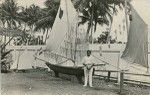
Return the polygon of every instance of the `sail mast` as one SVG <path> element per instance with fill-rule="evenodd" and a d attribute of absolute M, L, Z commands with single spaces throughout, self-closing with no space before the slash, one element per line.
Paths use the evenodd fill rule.
<path fill-rule="evenodd" d="M 125 0 L 125 19 L 126 27 L 127 37 L 129 33 L 129 25 L 128 18 L 127 5 L 127 0 Z M 120 49 L 120 57 L 121 59 L 121 55 L 123 52 L 123 42 L 122 43 L 122 47 Z M 123 40 L 123 36 L 122 39 Z"/>
<path fill-rule="evenodd" d="M 149 35 L 148 30 L 148 25 L 146 29 L 147 29 L 147 37 L 148 35 L 147 40 L 147 56 L 148 54 L 147 61 L 148 66 L 147 68 L 147 72 L 148 74 L 150 69 L 149 65 L 148 60 L 149 62 L 149 47 L 148 49 L 149 45 L 149 38 L 148 40 Z"/>
<path fill-rule="evenodd" d="M 127 35 L 128 37 L 129 32 L 129 28 L 128 19 L 127 14 L 128 16 L 127 11 L 127 0 L 125 0 L 125 17 L 126 23 Z"/>
<path fill-rule="evenodd" d="M 107 39 L 108 46 L 110 49 L 110 43 L 111 39 L 110 38 L 110 34 L 112 27 L 113 19 L 114 15 L 115 11 L 114 13 L 115 10 L 113 8 L 112 21 L 110 18 L 110 22 L 109 31 L 108 29 L 109 33 Z M 113 7 L 115 8 L 115 3 Z"/>
<path fill-rule="evenodd" d="M 125 17 L 126 23 L 127 35 L 128 37 L 129 29 L 128 19 L 127 8 L 127 0 L 123 1 L 125 2 Z M 120 67 L 120 63 L 121 55 L 123 51 L 122 52 L 123 45 L 123 41 L 120 48 L 120 51 L 118 57 L 117 67 L 118 71 Z M 119 72 L 117 73 L 118 79 L 118 83 L 120 83 L 120 76 Z"/>
<path fill-rule="evenodd" d="M 69 36 L 69 18 L 68 14 L 67 1 L 65 0 L 66 11 L 67 19 L 67 25 L 68 27 L 66 35 L 66 39 L 68 39 Z M 68 40 L 65 42 L 66 55 L 67 58 L 68 55 Z M 70 43 L 69 42 L 69 44 L 70 44 Z"/>
<path fill-rule="evenodd" d="M 68 34 L 69 32 L 69 18 L 68 14 L 68 10 L 67 6 L 68 8 L 67 0 L 65 0 L 66 8 L 67 21 L 68 26 L 67 24 L 68 28 Z"/>
<path fill-rule="evenodd" d="M 79 10 L 77 10 L 77 20 L 75 33 L 75 46 L 74 57 L 74 61 L 76 61 L 76 57 L 77 47 L 77 38 L 78 26 L 78 22 L 79 14 Z"/>

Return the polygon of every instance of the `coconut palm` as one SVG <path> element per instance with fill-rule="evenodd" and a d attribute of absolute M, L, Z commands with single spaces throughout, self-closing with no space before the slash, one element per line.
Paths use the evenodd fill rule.
<path fill-rule="evenodd" d="M 24 27 L 22 27 L 24 31 L 28 31 L 28 32 L 31 31 L 29 32 L 34 32 L 35 23 L 37 22 L 42 15 L 41 8 L 40 7 L 33 4 L 31 6 L 27 7 L 26 8 L 22 7 L 19 14 L 19 18 L 22 22 L 22 26 Z M 23 38 L 18 38 L 23 40 L 19 40 L 22 42 L 20 43 L 23 43 L 27 44 L 28 41 L 26 40 L 30 40 L 31 36 L 30 38 L 29 35 L 25 32 L 24 32 L 24 36 L 21 37 Z"/>
<path fill-rule="evenodd" d="M 3 27 L 0 27 L 0 34 L 4 36 L 5 36 L 5 41 L 4 43 L 0 45 L 1 49 L 0 52 L 1 56 L 0 60 L 2 60 L 1 64 L 1 68 L 3 69 L 0 69 L 6 71 L 8 70 L 10 66 L 9 66 L 11 62 L 11 60 L 7 60 L 10 58 L 8 58 L 9 56 L 7 55 L 10 55 L 11 49 L 10 51 L 6 51 L 5 47 L 8 45 L 15 35 L 21 32 L 19 29 L 17 29 L 20 25 L 20 19 L 17 17 L 19 17 L 18 13 L 19 15 L 19 7 L 18 7 L 16 2 L 13 0 L 5 0 L 0 6 L 0 20 L 2 24 Z M 6 36 L 11 37 L 7 43 L 6 41 Z"/>
<path fill-rule="evenodd" d="M 46 38 L 44 42 L 45 44 L 48 36 L 48 32 L 50 29 L 51 28 L 52 28 L 54 22 L 57 12 L 57 11 L 59 7 L 59 2 L 60 4 L 59 0 L 46 0 L 45 3 L 46 8 L 43 8 L 41 12 L 42 12 L 43 16 L 42 14 L 41 18 L 39 18 L 39 19 L 36 23 L 35 30 L 34 28 L 35 31 L 43 29 L 41 30 L 44 30 L 44 33 L 46 30 Z"/>
<path fill-rule="evenodd" d="M 18 7 L 17 4 L 14 0 L 5 0 L 0 6 L 0 19 L 3 24 L 4 27 L 9 28 L 17 28 L 17 24 L 20 24 L 20 19 L 18 19 L 19 15 L 18 16 L 19 12 L 18 13 L 19 9 L 19 5 Z"/>
<path fill-rule="evenodd" d="M 124 1 L 122 0 L 77 0 L 79 1 L 75 2 L 75 6 L 79 9 L 82 14 L 81 16 L 80 14 L 80 16 L 82 20 L 80 23 L 81 24 L 83 24 L 88 23 L 87 34 L 87 38 L 89 41 L 89 33 L 91 29 L 91 37 L 92 35 L 93 29 L 95 33 L 97 25 L 97 24 L 102 25 L 104 24 L 109 25 L 112 21 L 112 15 L 115 13 L 117 13 L 117 9 L 116 6 L 119 6 L 121 9 L 121 7 L 124 3 Z"/>
<path fill-rule="evenodd" d="M 42 16 L 41 9 L 40 7 L 33 4 L 27 8 L 26 6 L 26 8 L 22 8 L 20 13 L 19 14 L 20 18 L 22 21 L 22 23 L 23 21 L 26 27 L 26 25 L 32 30 L 33 30 L 35 25 L 35 21 L 36 23 L 41 16 Z"/>
<path fill-rule="evenodd" d="M 2 22 L 3 28 L 7 28 L 8 30 L 11 29 L 15 30 L 16 29 L 19 27 L 20 27 L 19 11 L 20 8 L 14 0 L 5 0 L 0 6 L 0 21 Z M 13 38 L 14 37 L 10 38 L 9 36 L 9 41 L 7 42 L 10 42 Z M 6 43 L 6 36 L 5 34 L 5 39 L 4 44 L 7 44 Z M 10 34 L 11 34 L 11 33 L 9 30 Z M 5 45 L 3 45 L 5 46 L 7 45 Z"/>

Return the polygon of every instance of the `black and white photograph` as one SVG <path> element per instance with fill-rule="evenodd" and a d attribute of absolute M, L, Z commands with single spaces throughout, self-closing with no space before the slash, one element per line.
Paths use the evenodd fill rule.
<path fill-rule="evenodd" d="M 150 0 L 0 0 L 0 67 L 1 71 L 0 76 L 0 95 L 150 95 L 150 8 L 149 10 Z"/>

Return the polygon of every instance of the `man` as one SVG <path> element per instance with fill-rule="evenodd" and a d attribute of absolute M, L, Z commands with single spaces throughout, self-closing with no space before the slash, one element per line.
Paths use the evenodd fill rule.
<path fill-rule="evenodd" d="M 84 73 L 85 81 L 83 86 L 87 86 L 89 80 L 89 86 L 92 87 L 93 87 L 92 84 L 92 80 L 93 68 L 94 64 L 93 61 L 93 57 L 91 55 L 91 51 L 89 50 L 87 50 L 87 56 L 84 57 L 82 61 L 82 63 L 84 66 Z"/>

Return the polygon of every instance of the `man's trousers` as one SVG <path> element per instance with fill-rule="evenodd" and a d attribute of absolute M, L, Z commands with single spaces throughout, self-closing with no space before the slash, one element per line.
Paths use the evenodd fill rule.
<path fill-rule="evenodd" d="M 92 67 L 89 69 L 87 69 L 86 65 L 84 68 L 84 77 L 85 79 L 84 84 L 86 87 L 89 81 L 89 86 L 92 87 L 92 77 L 93 71 L 93 67 Z"/>

